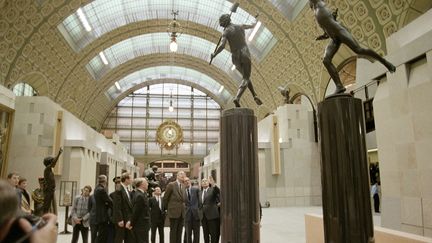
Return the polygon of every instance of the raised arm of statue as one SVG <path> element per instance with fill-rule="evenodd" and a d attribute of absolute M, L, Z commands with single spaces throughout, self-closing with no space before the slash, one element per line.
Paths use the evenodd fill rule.
<path fill-rule="evenodd" d="M 58 153 L 56 157 L 55 157 L 53 162 L 51 163 L 50 167 L 54 168 L 55 167 L 58 160 L 63 151 L 63 148 L 60 148 Z"/>
<path fill-rule="evenodd" d="M 225 34 L 223 34 L 221 39 L 220 43 L 216 49 L 214 53 L 211 54 L 211 59 L 212 59 L 222 51 L 225 47 L 227 40 Z"/>
<path fill-rule="evenodd" d="M 247 25 L 245 24 L 241 25 L 242 29 L 251 29 L 255 27 L 257 23 L 256 21 L 254 24 Z"/>

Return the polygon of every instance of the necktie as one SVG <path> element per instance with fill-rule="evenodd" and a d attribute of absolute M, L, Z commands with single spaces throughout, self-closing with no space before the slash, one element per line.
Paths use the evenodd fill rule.
<path fill-rule="evenodd" d="M 190 188 L 187 189 L 187 195 L 190 202 L 191 199 L 190 192 Z"/>
<path fill-rule="evenodd" d="M 204 202 L 204 200 L 207 189 L 206 188 L 203 192 L 202 197 L 202 202 Z"/>
<path fill-rule="evenodd" d="M 160 208 L 161 211 L 162 209 L 161 204 L 161 200 L 159 196 L 157 198 L 159 208 Z"/>

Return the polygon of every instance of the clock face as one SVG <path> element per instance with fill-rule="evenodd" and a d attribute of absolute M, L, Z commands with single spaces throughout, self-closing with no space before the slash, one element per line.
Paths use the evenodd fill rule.
<path fill-rule="evenodd" d="M 164 122 L 158 127 L 157 132 L 157 142 L 160 146 L 161 147 L 170 150 L 177 147 L 182 143 L 183 139 L 183 133 L 181 128 L 180 125 L 173 121 L 171 120 L 167 120 L 169 121 Z"/>
<path fill-rule="evenodd" d="M 172 142 L 176 140 L 177 134 L 176 130 L 172 127 L 171 126 L 167 126 L 163 131 L 163 137 L 168 141 Z"/>

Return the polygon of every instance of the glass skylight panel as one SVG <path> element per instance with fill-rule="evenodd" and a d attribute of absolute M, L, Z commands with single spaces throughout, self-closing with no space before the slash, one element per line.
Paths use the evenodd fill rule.
<path fill-rule="evenodd" d="M 135 58 L 156 53 L 170 53 L 169 46 L 170 41 L 168 37 L 167 33 L 153 33 L 138 36 L 122 41 L 102 51 L 103 55 L 99 54 L 93 57 L 86 66 L 88 70 L 95 79 L 100 79 L 111 70 L 124 63 Z M 179 46 L 177 53 L 188 55 L 201 59 L 208 63 L 211 54 L 214 50 L 216 45 L 213 43 L 201 38 L 185 34 L 177 39 Z M 241 83 L 241 77 L 234 72 L 229 68 L 232 66 L 231 55 L 227 50 L 223 50 L 214 60 L 213 64 L 217 67 L 225 72 L 233 78 L 237 83 Z M 102 57 L 105 57 L 108 64 L 105 64 Z"/>
<path fill-rule="evenodd" d="M 131 88 L 135 86 L 151 80 L 158 79 L 176 79 L 188 81 L 196 84 L 206 89 L 220 98 L 225 104 L 232 97 L 230 93 L 225 89 L 220 93 L 218 91 L 221 85 L 217 81 L 206 75 L 198 71 L 191 69 L 183 67 L 173 66 L 158 66 L 140 70 L 129 75 L 118 81 L 117 81 L 121 87 L 120 91 L 115 85 L 108 89 L 107 94 L 111 99 L 115 99 L 122 93 Z"/>
<path fill-rule="evenodd" d="M 157 19 L 163 19 L 167 20 L 167 25 L 172 19 L 171 10 L 178 10 L 179 12 L 177 19 L 181 21 L 189 21 L 204 25 L 216 30 L 222 33 L 223 28 L 219 26 L 218 20 L 221 14 L 230 13 L 231 2 L 223 0 L 145 0 L 138 1 L 125 0 L 96 0 L 80 8 L 92 31 L 87 31 L 79 17 L 77 11 L 69 16 L 58 26 L 67 41 L 70 43 L 74 50 L 78 52 L 98 38 L 107 33 L 115 29 L 128 24 L 146 20 Z M 255 18 L 240 7 L 232 15 L 232 22 L 236 24 L 250 24 L 255 22 Z M 264 25 L 260 29 L 268 30 Z M 186 23 L 182 23 L 184 28 L 187 28 Z M 263 32 L 259 32 L 255 38 L 259 36 Z M 254 50 L 261 51 L 257 46 Z M 278 3 L 281 0 L 271 0 Z M 251 30 L 246 31 L 249 35 Z M 308 1 L 306 0 L 295 0 L 298 1 Z M 259 54 L 256 56 L 264 56 Z"/>
<path fill-rule="evenodd" d="M 308 0 L 267 0 L 270 1 L 274 6 L 274 7 L 278 9 L 288 20 L 293 21 L 304 7 L 307 4 Z"/>

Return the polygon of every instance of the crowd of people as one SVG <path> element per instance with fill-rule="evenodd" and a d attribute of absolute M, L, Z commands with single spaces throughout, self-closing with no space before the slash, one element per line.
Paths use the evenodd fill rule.
<path fill-rule="evenodd" d="M 220 190 L 211 178 L 202 180 L 199 186 L 197 181 L 190 180 L 183 171 L 179 171 L 172 181 L 168 183 L 163 191 L 159 185 L 153 185 L 151 194 L 149 188 L 149 182 L 145 176 L 133 179 L 131 174 L 125 172 L 120 176 L 113 179 L 115 190 L 109 194 L 107 188 L 109 179 L 104 174 L 97 177 L 98 183 L 93 191 L 90 185 L 84 186 L 81 190 L 81 194 L 74 198 L 71 213 L 69 217 L 73 228 L 72 243 L 76 243 L 81 235 L 83 243 L 89 242 L 89 230 L 91 243 L 127 243 L 156 242 L 157 237 L 161 243 L 165 241 L 164 228 L 167 223 L 170 229 L 169 238 L 169 243 L 198 243 L 200 239 L 200 228 L 202 228 L 205 243 L 214 243 L 219 242 L 220 234 Z M 43 178 L 39 179 L 40 186 L 30 194 L 26 191 L 27 179 L 19 177 L 18 173 L 9 173 L 8 182 L 0 181 L 0 192 L 2 196 L 0 202 L 1 211 L 0 216 L 0 242 L 56 242 L 57 234 L 57 216 L 43 211 Z"/>

